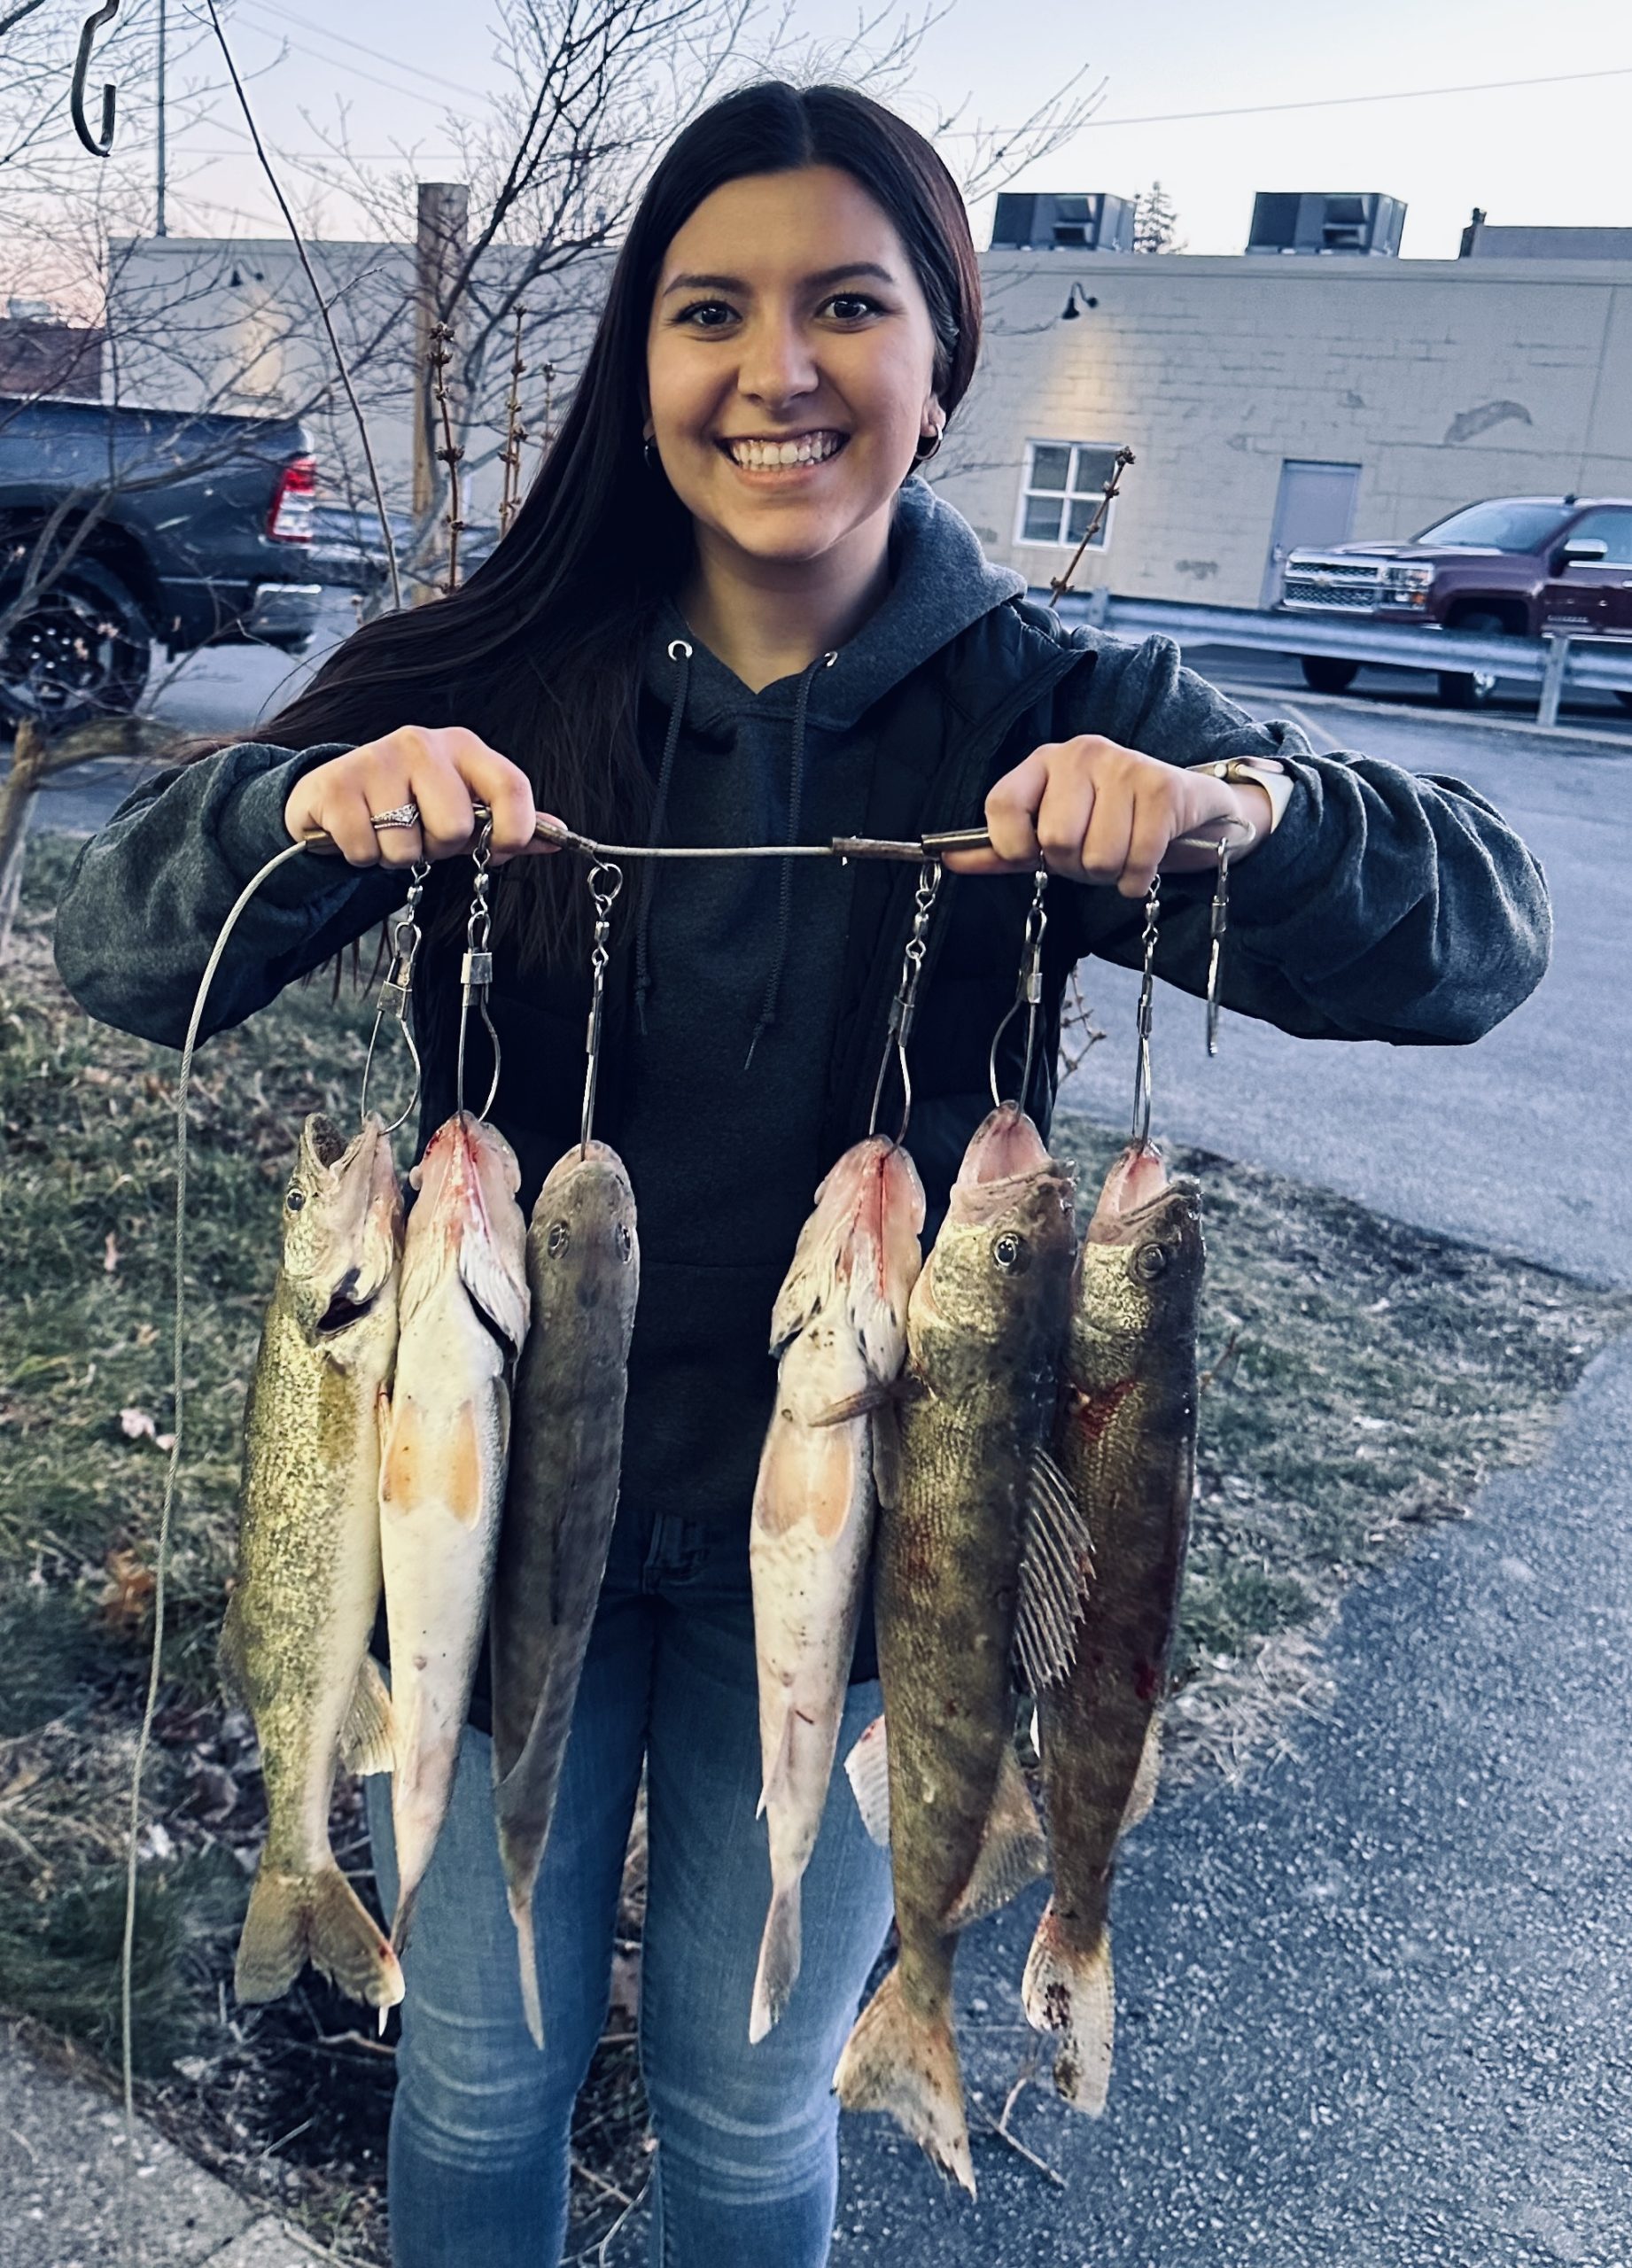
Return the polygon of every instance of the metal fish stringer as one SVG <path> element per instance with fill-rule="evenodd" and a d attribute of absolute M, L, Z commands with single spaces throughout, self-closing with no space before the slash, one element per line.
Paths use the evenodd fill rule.
<path fill-rule="evenodd" d="M 1150 1044 L 1154 980 L 1154 955 L 1158 935 L 1160 903 L 1160 875 L 1154 877 L 1146 901 L 1141 980 L 1137 1014 L 1137 1058 L 1131 1144 L 1135 1149 L 1149 1148 L 1152 1099 Z"/>
<path fill-rule="evenodd" d="M 876 1133 L 885 1081 L 892 1053 L 898 1068 L 903 1094 L 902 1114 L 896 1138 L 898 1146 L 904 1145 L 911 1115 L 913 1092 L 906 1051 L 915 1011 L 917 989 L 927 951 L 928 928 L 944 871 L 937 860 L 927 859 L 921 864 L 915 893 L 913 925 L 904 955 L 899 985 L 891 1005 L 884 1047 L 874 1087 L 867 1130 L 869 1138 Z"/>
<path fill-rule="evenodd" d="M 1232 817 L 1224 822 L 1245 831 L 1239 847 L 1225 835 L 1217 842 L 1216 881 L 1209 917 L 1210 948 L 1206 988 L 1206 1052 L 1210 1059 L 1217 1055 L 1221 1007 L 1219 993 L 1224 944 L 1227 929 L 1229 861 L 1234 847 L 1247 848 L 1256 839 L 1257 830 L 1251 819 Z"/>
<path fill-rule="evenodd" d="M 412 1029 L 409 1012 L 415 965 L 423 937 L 417 917 L 431 866 L 427 860 L 415 864 L 404 907 L 393 917 L 389 926 L 392 957 L 391 974 L 383 985 L 364 1063 L 359 1107 L 360 1124 L 368 1119 L 369 1076 L 384 1021 L 389 1015 L 395 1019 L 414 1070 L 414 1084 L 402 1112 L 385 1127 L 388 1134 L 402 1127 L 417 1103 L 423 1082 L 423 1068 Z"/>
<path fill-rule="evenodd" d="M 1045 899 L 1049 876 L 1046 866 L 1039 863 L 1035 874 L 1032 901 L 1027 913 L 1019 978 L 1015 999 L 995 1031 L 989 1057 L 989 1081 L 994 1108 L 1003 1108 L 1005 1100 L 999 1089 L 998 1060 L 1000 1044 L 1009 1023 L 1023 1010 L 1026 1015 L 1026 1042 L 1022 1076 L 1015 1107 L 1022 1111 L 1027 1109 L 1042 996 L 1042 944 L 1047 924 Z"/>
<path fill-rule="evenodd" d="M 603 1025 L 606 971 L 610 961 L 610 913 L 623 885 L 622 869 L 611 861 L 599 860 L 589 868 L 587 880 L 595 914 L 591 954 L 591 1000 L 586 1035 L 586 1073 L 580 1126 L 580 1153 L 587 1158 L 592 1138 L 595 1101 L 598 1082 Z"/>
<path fill-rule="evenodd" d="M 490 885 L 491 813 L 484 812 L 472 856 L 475 868 L 472 899 L 467 927 L 467 946 L 462 960 L 462 995 L 456 1062 L 456 1111 L 464 1114 L 464 1073 L 469 1012 L 473 1002 L 478 1006 L 491 1043 L 493 1063 L 492 1080 L 479 1117 L 488 1118 L 498 1091 L 501 1070 L 500 1041 L 489 1011 L 487 998 L 492 981 Z"/>

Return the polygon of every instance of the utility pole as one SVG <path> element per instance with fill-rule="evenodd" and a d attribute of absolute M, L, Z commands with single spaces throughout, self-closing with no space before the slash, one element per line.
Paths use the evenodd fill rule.
<path fill-rule="evenodd" d="M 469 188 L 463 183 L 423 183 L 418 185 L 415 286 L 413 481 L 413 511 L 417 523 L 431 511 L 438 489 L 436 413 L 431 381 L 432 331 L 444 316 L 449 292 L 463 260 L 468 243 Z"/>
<path fill-rule="evenodd" d="M 167 118 L 166 114 L 167 0 L 159 0 L 157 66 L 157 140 L 156 237 L 162 238 L 167 235 L 166 203 L 167 194 Z"/>

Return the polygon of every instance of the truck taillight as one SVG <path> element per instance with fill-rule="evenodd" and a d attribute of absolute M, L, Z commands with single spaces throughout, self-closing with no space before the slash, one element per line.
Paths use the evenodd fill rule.
<path fill-rule="evenodd" d="M 307 457 L 294 460 L 282 469 L 273 499 L 268 526 L 268 535 L 276 540 L 310 543 L 314 534 L 313 518 L 317 483 L 317 470 L 315 459 Z"/>

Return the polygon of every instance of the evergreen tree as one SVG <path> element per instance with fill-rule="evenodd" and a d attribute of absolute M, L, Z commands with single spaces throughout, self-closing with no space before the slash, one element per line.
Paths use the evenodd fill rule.
<path fill-rule="evenodd" d="M 1158 180 L 1146 190 L 1136 196 L 1133 230 L 1133 250 L 1144 254 L 1183 252 L 1184 243 L 1178 237 L 1177 210 Z"/>

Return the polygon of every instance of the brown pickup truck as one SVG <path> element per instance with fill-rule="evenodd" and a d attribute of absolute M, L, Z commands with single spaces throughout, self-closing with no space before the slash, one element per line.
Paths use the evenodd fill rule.
<path fill-rule="evenodd" d="M 1551 633 L 1632 638 L 1632 499 L 1504 497 L 1470 504 L 1409 540 L 1295 549 L 1287 556 L 1278 610 L 1535 639 Z M 1351 683 L 1362 664 L 1341 657 L 1302 656 L 1305 681 L 1317 691 L 1342 692 Z M 1441 701 L 1463 708 L 1488 700 L 1496 676 L 1442 670 L 1438 674 Z"/>

